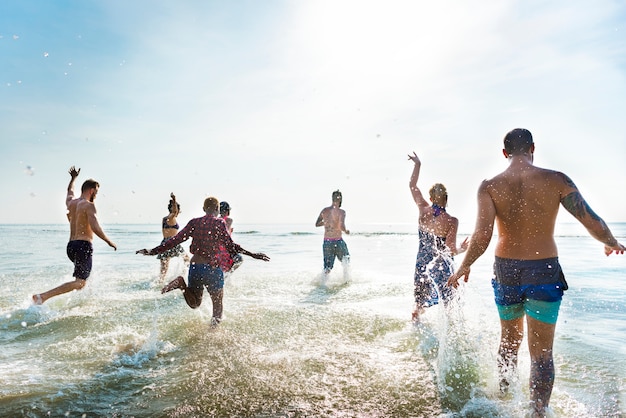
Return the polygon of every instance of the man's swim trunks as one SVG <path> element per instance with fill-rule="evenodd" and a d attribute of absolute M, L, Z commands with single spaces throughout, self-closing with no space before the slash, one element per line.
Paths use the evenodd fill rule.
<path fill-rule="evenodd" d="M 492 284 L 494 290 L 495 300 L 501 319 L 510 320 L 522 317 L 525 313 L 531 317 L 543 322 L 552 324 L 556 323 L 559 309 L 564 290 L 568 289 L 558 258 L 552 258 L 537 260 L 519 260 L 496 257 L 494 264 L 494 277 Z"/>
<path fill-rule="evenodd" d="M 324 271 L 329 272 L 333 269 L 335 257 L 342 261 L 345 256 L 348 261 L 349 259 L 349 253 L 347 245 L 343 239 L 339 238 L 340 239 L 324 239 L 323 244 Z"/>
<path fill-rule="evenodd" d="M 89 277 L 92 267 L 92 263 L 93 247 L 91 241 L 78 240 L 68 241 L 66 252 L 69 259 L 73 262 L 75 267 L 73 277 L 85 280 Z"/>
<path fill-rule="evenodd" d="M 180 244 L 178 244 L 174 247 L 169 249 L 162 253 L 158 254 L 156 258 L 159 259 L 166 259 L 175 257 L 183 255 L 185 252 L 183 248 Z M 171 237 L 169 238 L 164 238 L 161 243 L 162 244 L 171 239 Z"/>
<path fill-rule="evenodd" d="M 209 292 L 216 292 L 223 288 L 224 284 L 224 278 L 222 270 L 218 267 L 214 268 L 207 264 L 201 264 L 191 263 L 188 275 L 188 287 L 201 290 L 204 285 Z"/>

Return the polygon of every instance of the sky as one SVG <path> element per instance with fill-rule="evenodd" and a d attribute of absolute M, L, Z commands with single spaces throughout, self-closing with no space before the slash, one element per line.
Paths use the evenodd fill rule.
<path fill-rule="evenodd" d="M 407 186 L 413 165 L 406 155 L 415 151 L 423 162 L 419 184 L 425 192 L 435 182 L 445 183 L 449 194 L 449 213 L 459 218 L 461 231 L 471 231 L 475 222 L 477 185 L 508 167 L 501 151 L 503 137 L 510 129 L 522 127 L 532 131 L 536 144 L 535 165 L 565 172 L 576 184 L 593 209 L 608 222 L 626 221 L 626 196 L 622 179 L 626 161 L 626 3 L 616 0 L 474 0 L 466 1 L 268 0 L 198 1 L 106 0 L 3 0 L 0 4 L 0 223 L 65 223 L 65 193 L 71 165 L 81 169 L 76 188 L 90 177 L 101 183 L 96 205 L 101 224 L 156 223 L 167 214 L 168 195 L 174 191 L 182 207 L 179 224 L 202 214 L 202 201 L 210 195 L 229 202 L 236 224 L 300 223 L 313 225 L 321 209 L 330 204 L 333 190 L 342 190 L 347 225 L 417 223 L 417 210 Z M 563 209 L 558 219 L 574 221 Z"/>

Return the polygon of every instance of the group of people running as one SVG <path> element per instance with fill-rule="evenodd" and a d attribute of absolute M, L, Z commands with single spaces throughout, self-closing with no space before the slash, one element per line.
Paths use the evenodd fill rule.
<path fill-rule="evenodd" d="M 478 209 L 474 232 L 457 247 L 458 220 L 447 212 L 448 195 L 444 184 L 437 183 L 430 188 L 428 201 L 418 185 L 421 162 L 416 152 L 408 156 L 414 165 L 408 186 L 419 211 L 419 247 L 415 267 L 413 320 L 418 321 L 425 308 L 441 301 L 446 304 L 452 299 L 461 279 L 468 282 L 471 265 L 487 250 L 496 224 L 498 231 L 492 285 L 501 325 L 501 335 L 497 362 L 501 377 L 500 388 L 505 392 L 508 387 L 508 378 L 517 366 L 518 352 L 524 336 L 524 319 L 528 330 L 528 346 L 531 358 L 529 388 L 534 417 L 545 416 L 554 383 L 553 344 L 556 323 L 562 297 L 568 286 L 559 263 L 554 231 L 558 211 L 561 205 L 586 228 L 592 237 L 604 244 L 604 254 L 624 254 L 626 247 L 618 242 L 605 222 L 588 205 L 571 179 L 563 173 L 538 167 L 533 164 L 535 145 L 531 133 L 525 129 L 514 129 L 505 135 L 502 153 L 509 162 L 508 168 L 490 179 L 483 181 L 478 190 Z M 189 307 L 196 308 L 202 303 L 203 289 L 207 289 L 213 304 L 212 326 L 218 325 L 222 319 L 224 272 L 236 269 L 242 262 L 241 254 L 269 262 L 269 257 L 263 253 L 251 253 L 232 241 L 232 220 L 228 203 L 219 201 L 214 197 L 206 198 L 203 206 L 204 216 L 192 219 L 180 232 L 177 220 L 181 208 L 172 192 L 168 207 L 169 214 L 162 220 L 163 241 L 156 248 L 137 250 L 138 254 L 157 255 L 161 262 L 160 275 L 164 280 L 171 257 L 183 256 L 189 267 L 187 282 L 180 275 L 162 288 L 162 294 L 180 288 Z M 74 264 L 74 280 L 43 293 L 33 295 L 33 303 L 42 304 L 51 297 L 83 288 L 91 272 L 94 234 L 116 250 L 116 245 L 107 236 L 98 223 L 94 201 L 100 185 L 92 178 L 84 182 L 79 198 L 74 197 L 74 183 L 80 171 L 71 166 L 66 202 L 70 231 L 67 255 Z M 332 204 L 321 211 L 315 224 L 324 227 L 323 255 L 325 275 L 332 270 L 335 258 L 348 263 L 350 254 L 341 234 L 350 232 L 345 225 L 346 212 L 341 208 L 342 194 L 338 190 L 332 193 Z M 454 271 L 452 256 L 467 252 L 458 268 Z M 180 244 L 190 238 L 192 258 L 188 257 Z"/>

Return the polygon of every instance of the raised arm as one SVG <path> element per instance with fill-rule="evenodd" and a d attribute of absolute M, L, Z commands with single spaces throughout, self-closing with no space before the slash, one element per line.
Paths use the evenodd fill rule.
<path fill-rule="evenodd" d="M 174 193 L 171 193 L 170 196 L 171 199 L 169 207 L 171 208 L 170 211 L 166 217 L 166 221 L 168 225 L 172 226 L 176 224 L 176 219 L 180 212 Z"/>
<path fill-rule="evenodd" d="M 409 153 L 408 158 L 414 162 L 414 168 L 412 174 L 410 178 L 409 187 L 414 200 L 420 210 L 423 208 L 430 206 L 427 200 L 423 196 L 422 191 L 418 188 L 417 184 L 420 172 L 421 162 L 414 151 L 412 157 Z"/>
<path fill-rule="evenodd" d="M 177 217 L 178 216 L 180 212 L 178 206 L 178 202 L 177 204 L 176 198 L 173 192 L 170 195 L 172 202 L 172 208 L 171 215 L 172 213 L 174 217 Z"/>
<path fill-rule="evenodd" d="M 470 271 L 470 267 L 486 250 L 492 238 L 496 213 L 495 206 L 487 190 L 488 182 L 484 181 L 479 188 L 478 193 L 478 207 L 477 218 L 475 228 L 469 243 L 468 249 L 463 261 L 456 272 L 448 280 L 448 286 L 457 287 L 460 278 L 464 276 L 464 281 L 468 282 Z"/>
<path fill-rule="evenodd" d="M 617 254 L 624 254 L 626 247 L 618 242 L 602 218 L 593 211 L 583 197 L 571 179 L 564 174 L 559 173 L 564 183 L 564 190 L 561 194 L 561 205 L 578 220 L 587 230 L 592 237 L 604 244 L 604 251 L 607 256 L 614 252 Z"/>
<path fill-rule="evenodd" d="M 66 205 L 69 209 L 69 202 L 74 199 L 74 183 L 80 172 L 80 167 L 77 171 L 74 166 L 72 166 L 68 171 L 71 177 L 67 188 Z"/>

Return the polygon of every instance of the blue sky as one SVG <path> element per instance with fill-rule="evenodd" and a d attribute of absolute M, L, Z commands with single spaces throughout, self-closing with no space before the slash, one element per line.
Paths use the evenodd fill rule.
<path fill-rule="evenodd" d="M 96 203 L 101 223 L 158 223 L 165 214 L 169 192 L 176 192 L 183 209 L 180 222 L 201 215 L 202 200 L 211 195 L 230 202 L 236 223 L 313 223 L 322 207 L 329 205 L 332 190 L 342 189 L 348 224 L 417 222 L 417 212 L 407 187 L 412 165 L 406 155 L 415 150 L 424 161 L 420 185 L 426 190 L 433 182 L 444 182 L 450 193 L 449 211 L 460 218 L 461 230 L 470 231 L 474 225 L 476 189 L 481 180 L 507 168 L 501 152 L 503 136 L 512 128 L 527 127 L 535 136 L 537 165 L 563 171 L 572 178 L 594 209 L 607 221 L 626 221 L 626 200 L 622 178 L 626 153 L 626 4 L 618 1 L 341 1 L 83 1 L 7 0 L 0 2 L 0 167 L 2 171 L 0 219 L 4 223 L 64 223 L 64 196 L 72 164 L 82 169 L 77 186 L 91 176 L 102 184 Z"/>

